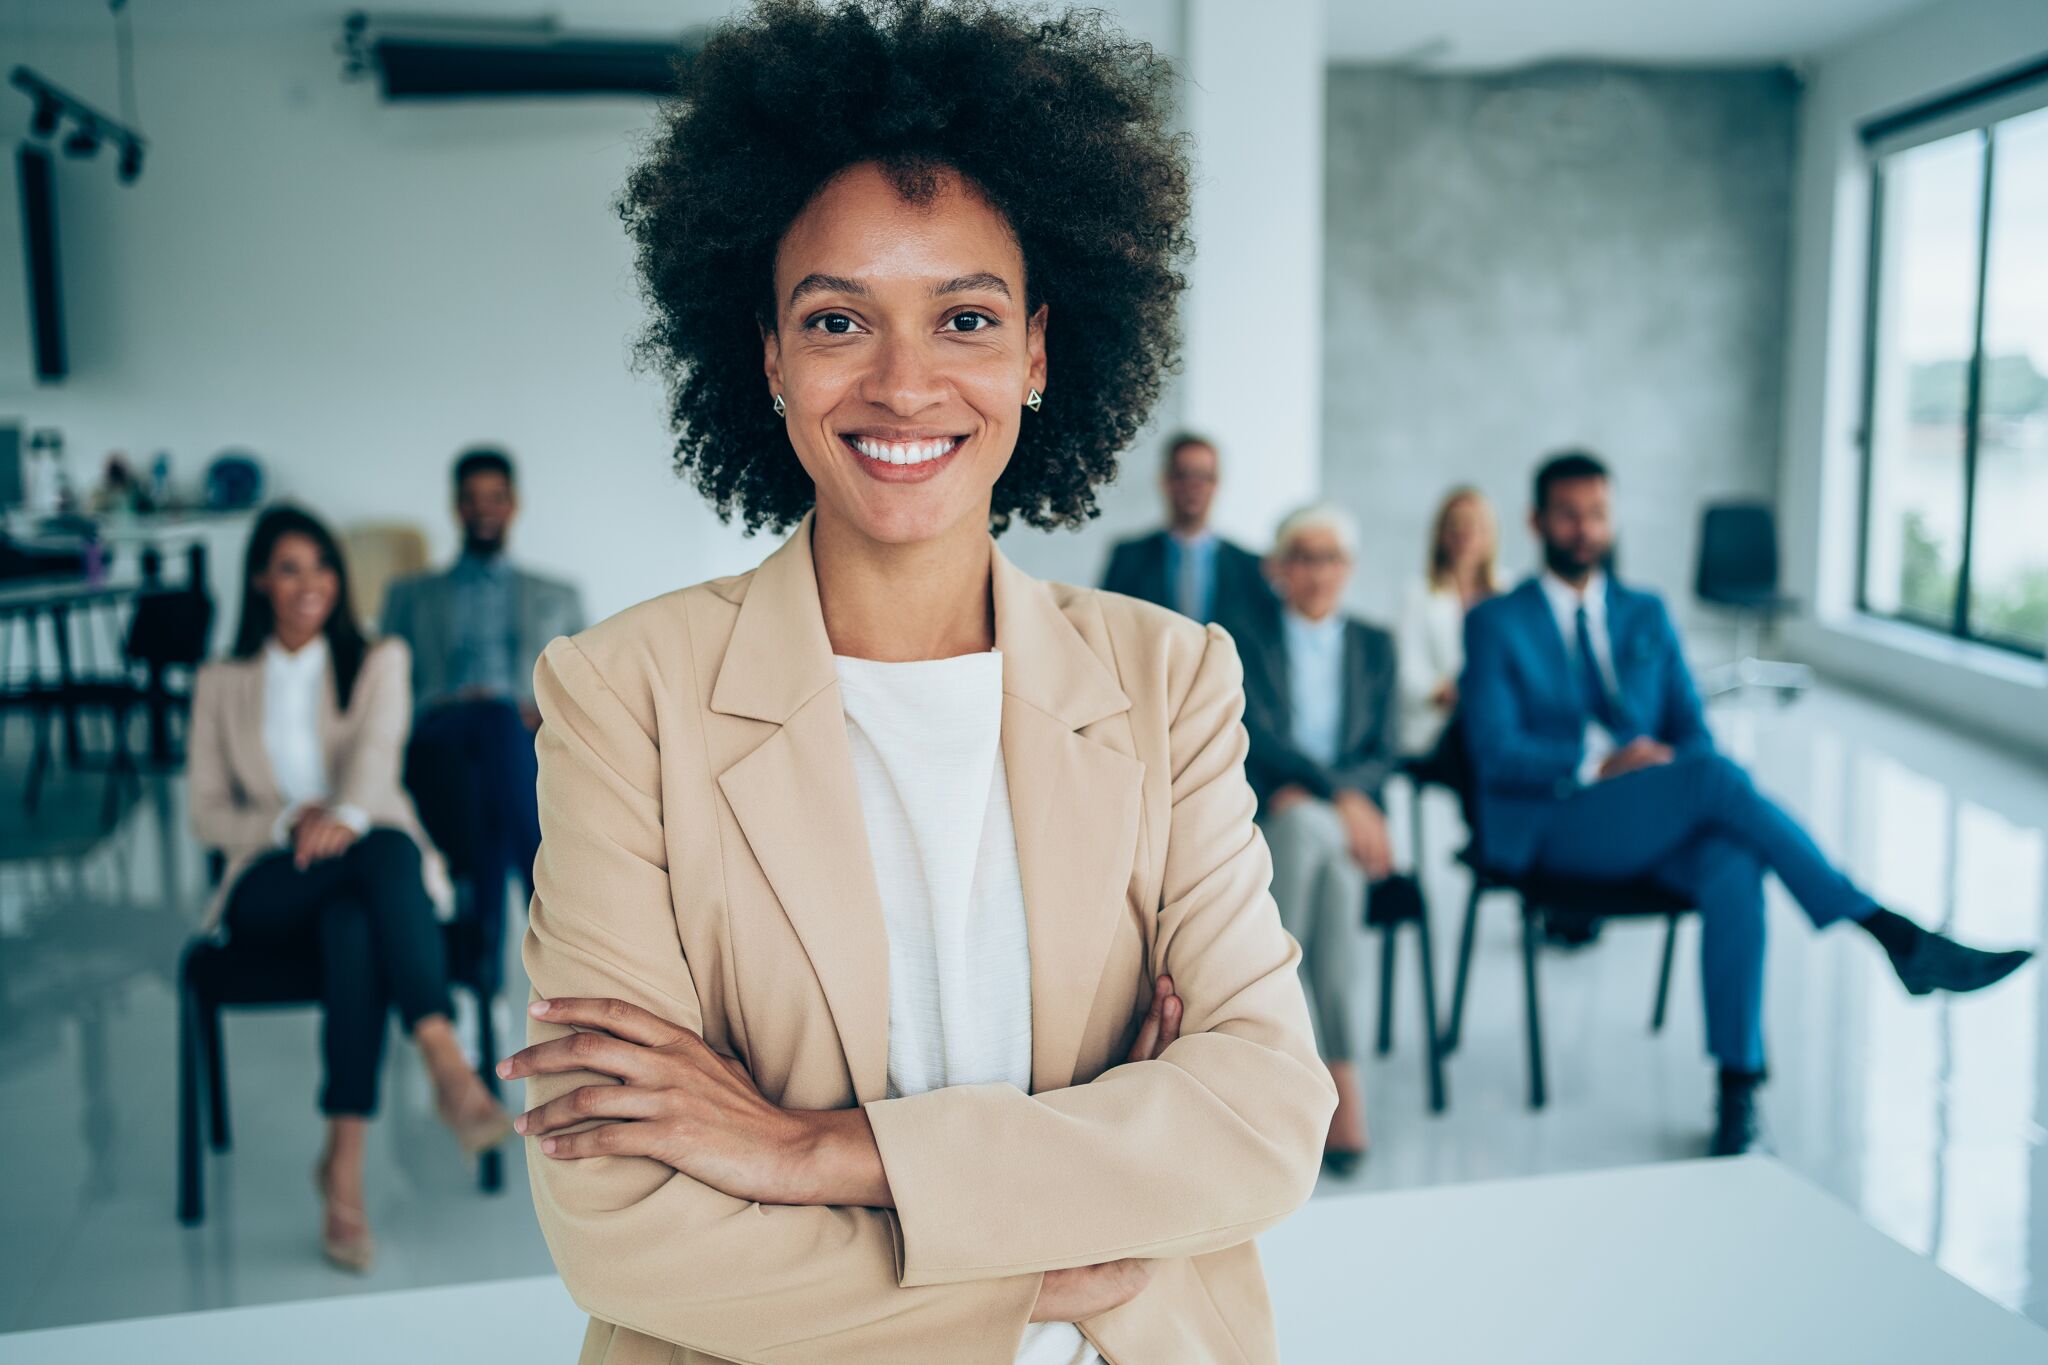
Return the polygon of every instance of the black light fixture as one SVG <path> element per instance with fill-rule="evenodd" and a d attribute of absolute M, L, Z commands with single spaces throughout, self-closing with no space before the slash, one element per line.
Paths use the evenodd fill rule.
<path fill-rule="evenodd" d="M 140 133 L 52 83 L 25 66 L 15 66 L 10 73 L 9 84 L 24 92 L 34 103 L 29 128 L 34 139 L 47 140 L 59 134 L 68 119 L 74 126 L 60 144 L 65 156 L 86 160 L 95 156 L 104 141 L 119 144 L 117 173 L 122 183 L 134 183 L 141 171 L 146 140 Z"/>

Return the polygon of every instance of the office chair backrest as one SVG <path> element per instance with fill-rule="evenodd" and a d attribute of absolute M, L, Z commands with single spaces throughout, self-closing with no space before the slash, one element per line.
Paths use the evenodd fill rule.
<path fill-rule="evenodd" d="M 1778 595 L 1779 571 L 1774 516 L 1770 506 L 1758 503 L 1733 503 L 1707 507 L 1703 513 L 1695 594 L 1704 602 L 1740 606 L 1770 602 Z"/>

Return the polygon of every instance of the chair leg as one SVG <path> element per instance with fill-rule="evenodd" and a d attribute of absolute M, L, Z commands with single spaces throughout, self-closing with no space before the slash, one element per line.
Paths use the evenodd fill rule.
<path fill-rule="evenodd" d="M 1542 1110 L 1547 1103 L 1538 983 L 1538 959 L 1541 935 L 1541 909 L 1525 902 L 1523 908 L 1522 943 L 1528 1060 L 1529 1102 L 1532 1110 Z"/>
<path fill-rule="evenodd" d="M 230 1151 L 232 1140 L 226 1084 L 226 1074 L 219 1008 L 210 1000 L 197 1001 L 196 1015 L 199 1047 L 204 1060 L 204 1068 L 208 1089 L 209 1124 L 212 1150 L 219 1152 Z"/>
<path fill-rule="evenodd" d="M 203 1174 L 199 1127 L 200 1117 L 199 1072 L 202 1062 L 196 1021 L 197 1005 L 189 986 L 181 980 L 179 993 L 180 1007 L 178 1030 L 178 1165 L 177 1218 L 183 1226 L 196 1226 L 204 1221 Z"/>
<path fill-rule="evenodd" d="M 1485 889 L 1475 880 L 1468 901 L 1460 942 L 1450 1017 L 1443 1036 L 1441 1051 L 1445 1057 L 1456 1051 L 1460 1045 L 1467 990 L 1475 945 L 1477 912 Z"/>
<path fill-rule="evenodd" d="M 1398 940 L 1396 923 L 1390 922 L 1381 926 L 1380 983 L 1376 1053 L 1383 1056 L 1390 1052 L 1392 1044 L 1393 1002 L 1395 987 L 1395 970 Z"/>
<path fill-rule="evenodd" d="M 1431 926 L 1426 906 L 1415 922 L 1418 951 L 1425 1048 L 1425 1062 L 1431 1113 L 1442 1113 L 1448 1107 L 1442 1061 L 1443 1057 L 1435 993 Z"/>
<path fill-rule="evenodd" d="M 1667 1010 L 1680 917 L 1677 913 L 1667 915 L 1667 929 L 1662 949 L 1660 970 L 1656 990 L 1651 1023 L 1651 1033 L 1661 1033 L 1666 1021 Z"/>
<path fill-rule="evenodd" d="M 479 1025 L 479 1047 L 478 1070 L 488 1090 L 495 1096 L 501 1093 L 496 1073 L 497 1051 L 494 1014 L 495 997 L 492 992 L 479 990 L 477 994 Z M 486 1193 L 497 1193 L 503 1186 L 502 1155 L 495 1147 L 481 1154 L 479 1165 L 479 1188 Z"/>

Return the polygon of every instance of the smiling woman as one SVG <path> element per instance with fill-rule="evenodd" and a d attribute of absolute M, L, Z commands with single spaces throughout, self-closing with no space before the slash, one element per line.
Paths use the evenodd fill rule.
<path fill-rule="evenodd" d="M 1171 354 L 1187 173 L 1166 121 L 1166 66 L 1094 17 L 1028 18 L 986 5 L 777 1 L 718 31 L 706 45 L 625 200 L 654 314 L 645 354 L 672 378 L 679 464 L 724 514 L 795 533 L 754 572 L 659 597 L 547 650 L 536 673 L 541 841 L 525 960 L 536 991 L 529 1045 L 500 1068 L 527 1083 L 535 1204 L 562 1276 L 593 1317 L 584 1363 L 730 1361 L 1153 1365 L 1274 1359 L 1274 1329 L 1251 1239 L 1308 1196 L 1335 1096 L 1317 1054 L 1244 773 L 1241 672 L 1229 635 L 1122 596 L 1035 582 L 996 551 L 992 530 L 1080 523 L 1152 404 Z"/>

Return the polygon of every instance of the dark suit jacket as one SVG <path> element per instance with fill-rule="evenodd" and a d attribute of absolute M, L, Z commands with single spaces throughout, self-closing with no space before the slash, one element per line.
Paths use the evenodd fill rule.
<path fill-rule="evenodd" d="M 1510 592 L 1473 607 L 1465 619 L 1466 660 L 1460 688 L 1460 716 L 1476 779 L 1477 815 L 1488 863 L 1511 872 L 1524 869 L 1532 858 L 1544 820 L 1557 801 L 1577 790 L 1587 715 L 1564 640 L 1540 585 L 1532 578 Z M 1607 624 L 1620 701 L 1632 729 L 1684 752 L 1713 748 L 1700 701 L 1667 610 L 1658 595 L 1623 585 L 1608 577 Z"/>
<path fill-rule="evenodd" d="M 1101 585 L 1103 589 L 1135 597 L 1176 611 L 1178 607 L 1167 570 L 1169 533 L 1164 529 L 1116 543 Z M 1272 592 L 1264 577 L 1259 556 L 1219 536 L 1216 558 L 1210 620 L 1219 622 L 1254 610 L 1261 601 L 1272 601 Z"/>
<path fill-rule="evenodd" d="M 1245 725 L 1250 739 L 1245 769 L 1262 809 L 1274 790 L 1295 783 L 1326 800 L 1341 790 L 1357 790 L 1379 801 L 1384 783 L 1396 766 L 1396 651 L 1390 633 L 1348 617 L 1344 624 L 1344 684 L 1342 736 L 1336 763 L 1326 766 L 1302 751 L 1293 740 L 1288 660 L 1280 601 L 1268 592 L 1264 600 L 1219 621 L 1236 641 L 1244 669 Z"/>

